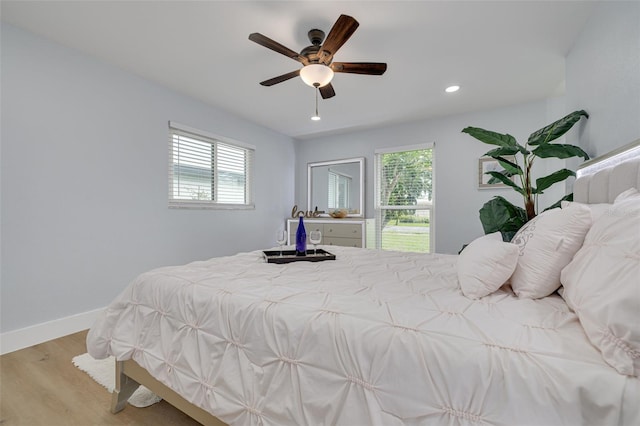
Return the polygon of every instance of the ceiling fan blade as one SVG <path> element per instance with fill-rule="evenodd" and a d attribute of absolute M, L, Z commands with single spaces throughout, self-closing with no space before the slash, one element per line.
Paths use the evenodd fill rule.
<path fill-rule="evenodd" d="M 353 17 L 346 15 L 341 15 L 334 24 L 327 36 L 319 52 L 323 54 L 321 61 L 328 65 L 330 63 L 333 56 L 338 50 L 350 37 L 355 31 L 358 28 L 359 24 Z"/>
<path fill-rule="evenodd" d="M 267 80 L 260 82 L 261 85 L 266 86 L 271 86 L 285 81 L 298 76 L 300 72 L 300 70 L 296 70 Z"/>
<path fill-rule="evenodd" d="M 359 74 L 374 75 L 383 75 L 387 68 L 387 63 L 356 62 L 334 62 L 329 66 L 334 72 L 349 73 Z"/>
<path fill-rule="evenodd" d="M 319 88 L 320 93 L 323 99 L 327 99 L 335 96 L 335 92 L 333 87 L 331 83 L 328 83 L 328 84 Z"/>
<path fill-rule="evenodd" d="M 248 39 L 262 46 L 300 62 L 306 65 L 308 62 L 307 58 L 304 57 L 298 54 L 300 53 L 294 51 L 271 39 L 259 33 L 251 33 Z"/>

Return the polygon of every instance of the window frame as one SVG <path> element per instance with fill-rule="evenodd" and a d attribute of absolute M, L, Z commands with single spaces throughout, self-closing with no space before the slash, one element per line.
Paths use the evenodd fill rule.
<path fill-rule="evenodd" d="M 255 146 L 226 137 L 221 136 L 170 121 L 169 125 L 168 184 L 168 208 L 192 209 L 248 210 L 255 209 L 254 188 Z M 211 143 L 217 153 L 219 144 L 238 149 L 244 150 L 245 182 L 244 197 L 246 203 L 224 203 L 216 200 L 218 196 L 218 162 L 214 160 L 212 166 L 211 200 L 191 200 L 174 198 L 174 138 L 176 134 L 191 138 L 201 142 Z"/>
<path fill-rule="evenodd" d="M 436 236 L 435 233 L 435 210 L 436 178 L 435 165 L 436 161 L 435 148 L 435 142 L 376 149 L 374 152 L 374 202 L 375 248 L 382 251 L 382 242 L 380 225 L 382 221 L 382 212 L 385 210 L 422 210 L 429 211 L 429 242 L 428 253 L 434 253 Z M 424 204 L 419 207 L 417 205 L 401 206 L 385 206 L 381 205 L 380 192 L 381 180 L 380 171 L 382 168 L 380 163 L 382 155 L 409 151 L 426 150 L 428 149 L 432 150 L 431 165 L 432 180 L 431 202 L 428 204 Z"/>

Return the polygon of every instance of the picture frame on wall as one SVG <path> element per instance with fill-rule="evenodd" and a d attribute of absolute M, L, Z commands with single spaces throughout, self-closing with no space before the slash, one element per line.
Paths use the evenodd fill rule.
<path fill-rule="evenodd" d="M 487 174 L 487 172 L 494 171 L 499 171 L 503 173 L 504 169 L 497 160 L 491 157 L 481 157 L 478 161 L 478 189 L 491 189 L 510 188 L 509 186 L 501 182 L 490 183 L 492 176 Z M 504 158 L 509 161 L 515 162 L 515 158 L 512 156 L 505 156 Z M 514 176 L 512 180 L 516 177 Z"/>

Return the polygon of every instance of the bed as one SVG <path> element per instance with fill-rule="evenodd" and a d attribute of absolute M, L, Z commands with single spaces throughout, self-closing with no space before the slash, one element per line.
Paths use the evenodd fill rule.
<path fill-rule="evenodd" d="M 636 303 L 640 279 L 634 283 L 619 312 L 628 314 L 612 327 L 630 327 L 623 339 L 603 338 L 580 295 L 581 285 L 567 285 L 547 296 L 536 298 L 517 297 L 509 283 L 476 300 L 463 294 L 459 278 L 461 256 L 391 252 L 331 246 L 336 261 L 294 263 L 283 265 L 265 263 L 261 250 L 150 271 L 136 278 L 93 325 L 87 339 L 88 352 L 97 359 L 114 355 L 118 361 L 112 412 L 123 409 L 128 397 L 141 383 L 204 424 L 257 425 L 411 425 L 424 424 L 567 425 L 640 424 L 640 346 L 636 346 L 640 325 Z M 633 159 L 579 178 L 575 183 L 575 209 L 582 209 L 581 203 L 615 206 L 621 193 L 640 186 L 640 159 Z M 593 243 L 590 234 L 596 227 L 594 218 L 578 252 L 562 272 L 562 279 L 568 283 L 587 281 L 575 259 L 597 265 L 588 259 L 604 246 Z M 619 279 L 628 284 L 638 259 L 627 257 Z M 625 216 L 634 203 L 623 199 Z M 640 243 L 633 242 L 634 257 L 640 255 Z M 623 210 L 606 210 L 606 220 Z M 634 227 L 625 237 L 640 239 Z"/>

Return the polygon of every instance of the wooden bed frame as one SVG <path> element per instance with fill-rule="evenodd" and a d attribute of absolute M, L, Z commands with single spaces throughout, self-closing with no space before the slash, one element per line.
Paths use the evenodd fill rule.
<path fill-rule="evenodd" d="M 640 160 L 637 159 L 640 155 L 640 139 L 624 146 L 617 150 L 586 162 L 578 168 L 579 172 L 600 164 L 609 169 L 601 173 L 597 170 L 586 172 L 583 176 L 574 186 L 574 193 L 577 202 L 592 203 L 612 202 L 616 195 L 628 188 L 633 187 L 640 189 Z M 143 385 L 175 407 L 202 424 L 209 426 L 229 426 L 211 414 L 189 402 L 153 377 L 142 367 L 133 360 L 116 361 L 116 385 L 112 397 L 111 413 L 116 413 L 124 409 L 128 399 L 139 386 Z M 609 159 L 630 153 L 636 159 L 613 172 L 616 164 L 609 164 Z M 610 171 L 614 175 L 609 183 Z M 623 162 L 629 158 L 623 158 Z"/>
<path fill-rule="evenodd" d="M 227 424 L 221 421 L 211 414 L 189 402 L 182 397 L 177 393 L 160 382 L 133 360 L 116 361 L 116 381 L 115 388 L 112 394 L 111 412 L 115 414 L 121 411 L 125 408 L 127 401 L 139 386 L 143 385 L 160 397 L 195 420 L 206 426 L 227 426 Z"/>

